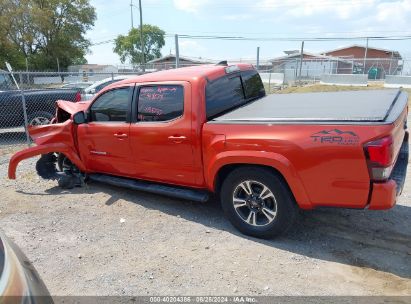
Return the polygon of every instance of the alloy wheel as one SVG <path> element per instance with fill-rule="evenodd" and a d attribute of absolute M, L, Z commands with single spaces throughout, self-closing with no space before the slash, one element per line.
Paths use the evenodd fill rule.
<path fill-rule="evenodd" d="M 247 180 L 240 183 L 235 189 L 233 193 L 233 204 L 236 212 L 245 223 L 254 226 L 264 226 L 273 222 L 277 214 L 277 203 L 274 195 L 270 189 L 265 185 L 263 183 L 251 180 Z"/>

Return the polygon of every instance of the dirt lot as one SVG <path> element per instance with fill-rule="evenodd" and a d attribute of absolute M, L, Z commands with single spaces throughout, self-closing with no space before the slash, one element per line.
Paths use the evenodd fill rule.
<path fill-rule="evenodd" d="M 63 192 L 54 182 L 39 180 L 34 171 L 34 161 L 25 161 L 19 166 L 17 182 L 5 179 L 10 150 L 4 151 L 0 155 L 0 169 L 2 189 L 2 201 L 0 205 L 0 225 L 7 235 L 17 243 L 32 261 L 53 295 L 272 295 L 411 295 L 411 181 L 408 182 L 398 205 L 390 211 L 320 210 L 305 213 L 299 225 L 288 235 L 272 241 L 264 241 L 240 235 L 224 218 L 217 202 L 202 204 L 183 201 L 98 184 Z"/>
<path fill-rule="evenodd" d="M 0 228 L 17 243 L 32 261 L 53 295 L 411 295 L 411 178 L 406 183 L 404 191 L 396 207 L 387 211 L 338 210 L 329 209 L 305 212 L 297 226 L 286 236 L 270 241 L 263 241 L 241 235 L 225 220 L 218 202 L 199 204 L 94 183 L 71 191 L 63 191 L 53 182 L 39 179 L 34 170 L 35 160 L 24 161 L 18 168 L 18 181 L 10 181 L 6 177 L 8 159 L 14 148 L 0 149 L 0 182 L 2 186 L 2 201 L 0 205 Z M 301 88 L 297 92 L 322 91 L 320 86 Z"/>

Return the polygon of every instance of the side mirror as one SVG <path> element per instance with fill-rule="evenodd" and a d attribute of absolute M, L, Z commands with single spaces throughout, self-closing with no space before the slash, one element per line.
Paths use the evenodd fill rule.
<path fill-rule="evenodd" d="M 87 120 L 84 112 L 82 111 L 80 112 L 78 112 L 73 115 L 73 122 L 77 125 L 83 124 L 87 122 Z"/>

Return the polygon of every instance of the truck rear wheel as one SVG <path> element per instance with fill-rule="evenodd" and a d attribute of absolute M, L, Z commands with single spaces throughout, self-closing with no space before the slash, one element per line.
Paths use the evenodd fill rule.
<path fill-rule="evenodd" d="M 242 167 L 231 172 L 224 181 L 221 190 L 221 196 L 222 205 L 225 215 L 233 225 L 244 234 L 260 238 L 272 238 L 285 232 L 292 226 L 296 219 L 298 212 L 298 208 L 295 202 L 292 194 L 282 178 L 267 169 L 254 167 Z"/>

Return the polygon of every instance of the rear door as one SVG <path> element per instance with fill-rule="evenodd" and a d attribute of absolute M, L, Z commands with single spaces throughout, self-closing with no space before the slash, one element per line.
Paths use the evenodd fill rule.
<path fill-rule="evenodd" d="M 81 157 L 85 162 L 88 169 L 94 172 L 99 172 L 118 175 L 133 176 L 133 168 L 131 164 L 131 156 L 129 132 L 130 126 L 130 116 L 131 102 L 133 94 L 134 85 L 127 84 L 123 86 L 115 88 L 104 93 L 97 97 L 88 110 L 89 123 L 78 125 L 78 143 Z"/>
<path fill-rule="evenodd" d="M 170 84 L 155 84 L 143 85 L 136 89 L 135 100 L 133 107 L 133 121 L 130 127 L 130 143 L 134 159 L 134 164 L 136 171 L 136 177 L 151 180 L 182 185 L 195 185 L 199 179 L 200 170 L 193 167 L 193 146 L 191 98 L 191 85 L 187 82 L 174 82 Z"/>

